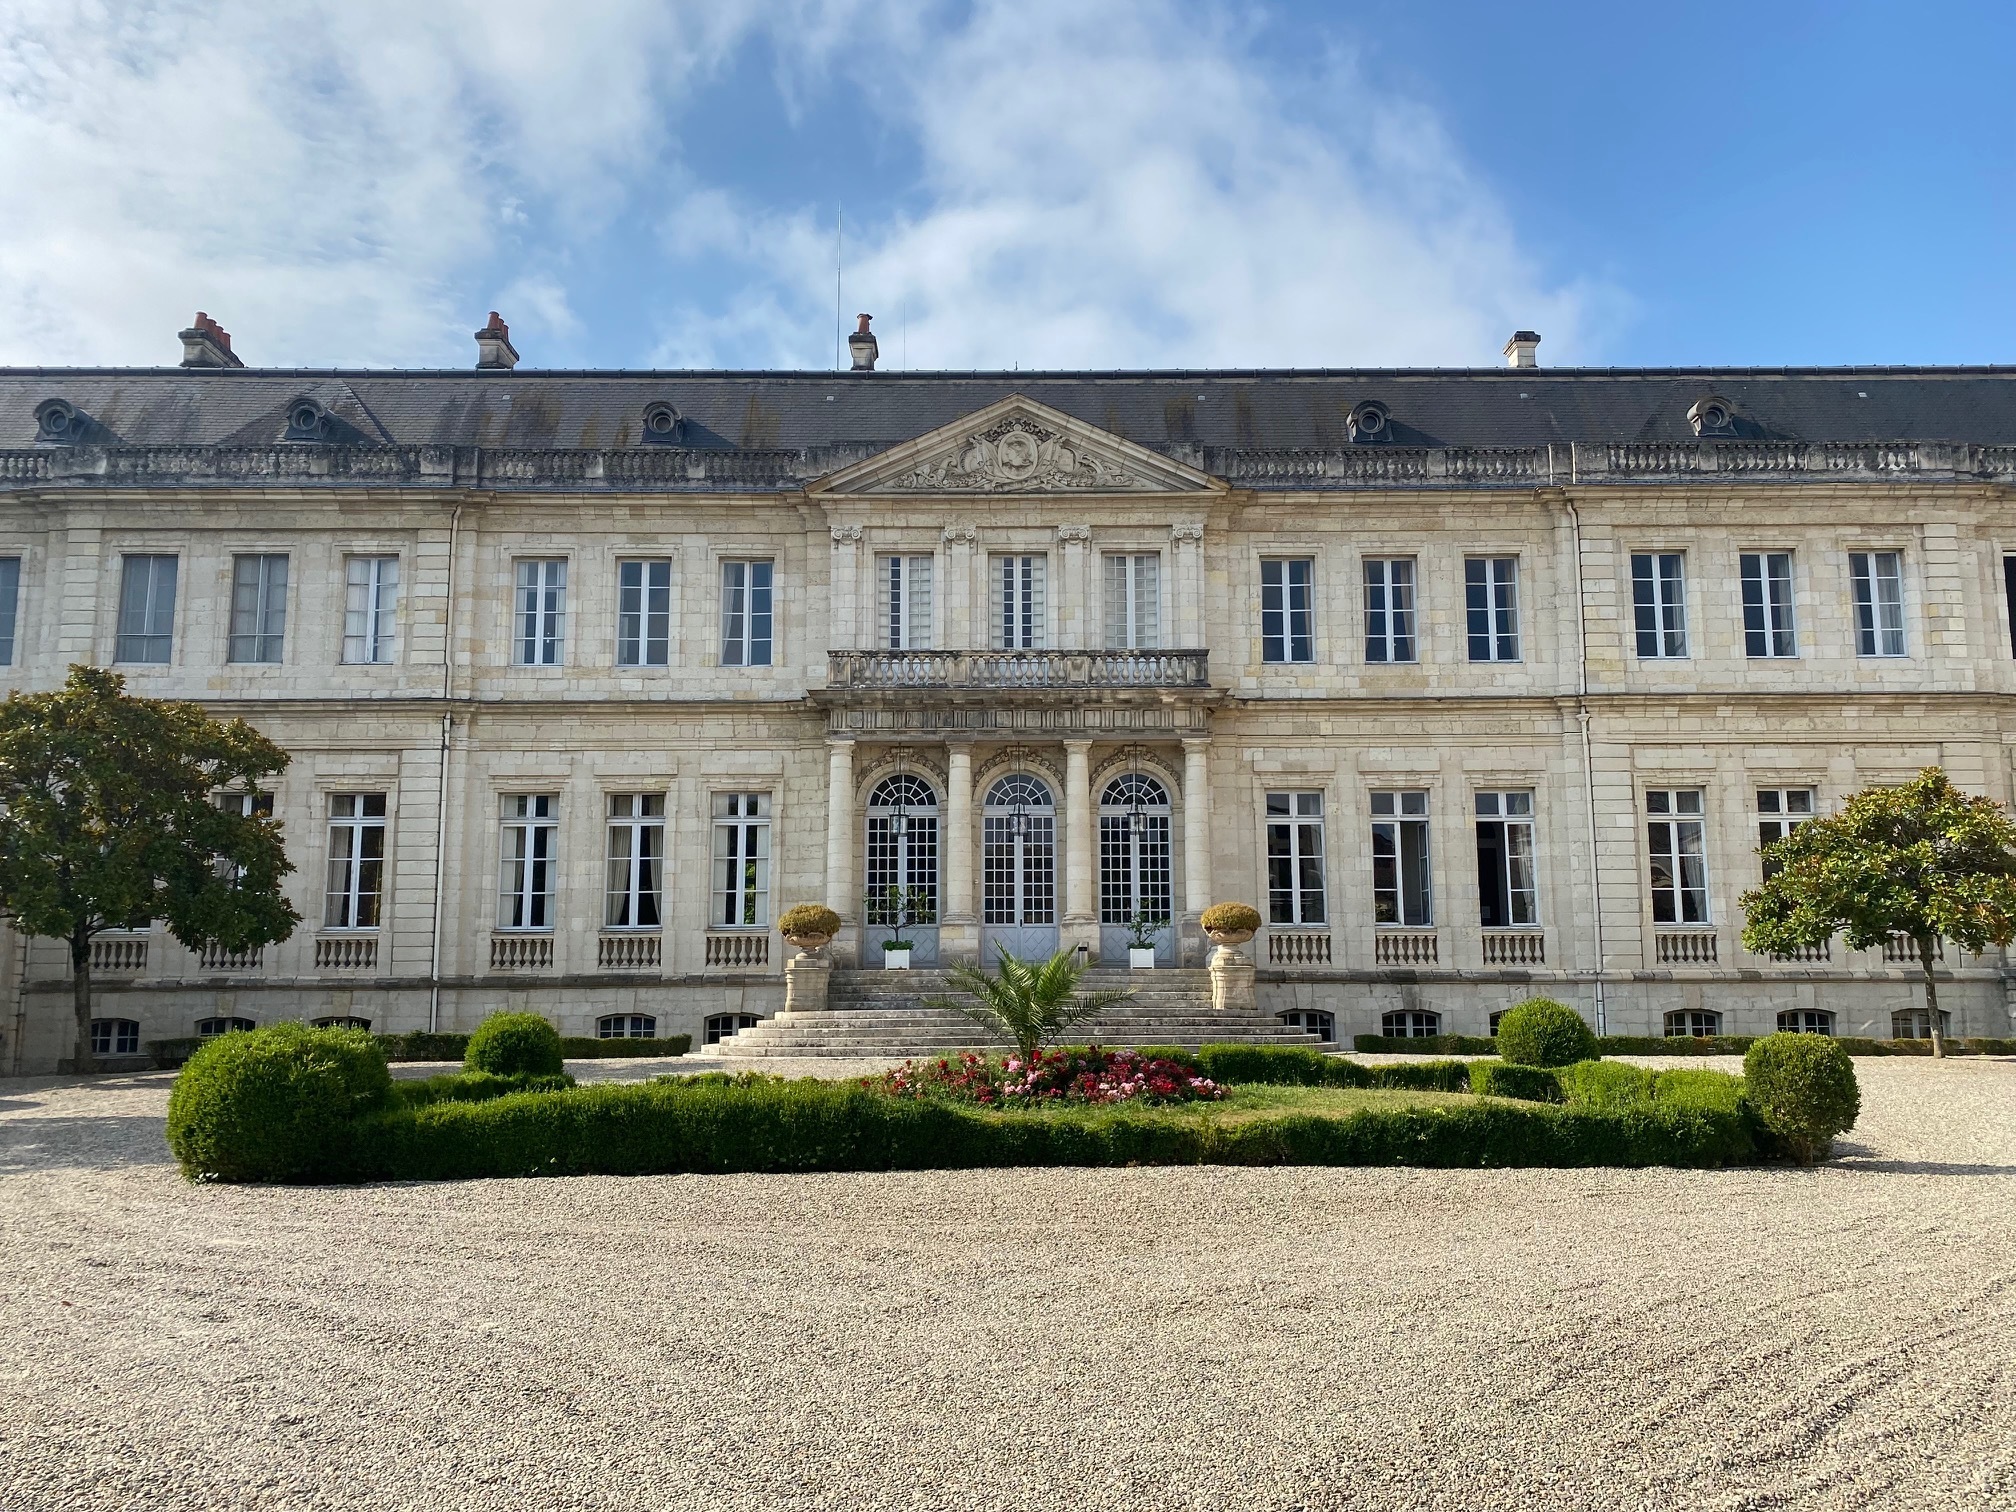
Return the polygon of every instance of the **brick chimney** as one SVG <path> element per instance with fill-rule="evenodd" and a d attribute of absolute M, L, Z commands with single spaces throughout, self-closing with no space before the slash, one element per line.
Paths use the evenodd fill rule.
<path fill-rule="evenodd" d="M 870 329 L 871 315 L 863 313 L 858 315 L 858 329 L 848 337 L 847 344 L 852 362 L 852 370 L 858 372 L 873 371 L 879 354 L 879 344 Z"/>
<path fill-rule="evenodd" d="M 1540 334 L 1520 329 L 1513 334 L 1503 349 L 1509 368 L 1537 368 L 1537 347 L 1541 340 Z"/>
<path fill-rule="evenodd" d="M 479 350 L 477 365 L 478 370 L 509 370 L 515 367 L 520 356 L 509 341 L 508 327 L 497 311 L 491 311 L 486 327 L 474 333 Z"/>
<path fill-rule="evenodd" d="M 180 332 L 179 337 L 183 345 L 183 355 L 180 365 L 185 368 L 242 368 L 245 364 L 232 352 L 230 334 L 205 313 L 198 311 L 191 327 Z"/>

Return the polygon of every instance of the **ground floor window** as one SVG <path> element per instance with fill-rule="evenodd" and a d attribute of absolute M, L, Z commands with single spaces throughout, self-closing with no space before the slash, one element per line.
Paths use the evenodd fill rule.
<path fill-rule="evenodd" d="M 1396 1010 L 1382 1014 L 1382 1034 L 1387 1037 L 1412 1038 L 1427 1038 L 1439 1035 L 1441 1030 L 1439 1013 L 1425 1010 Z"/>
<path fill-rule="evenodd" d="M 1894 1013 L 1891 1017 L 1892 1037 L 1899 1039 L 1930 1039 L 1929 1017 L 1926 1009 L 1918 1008 Z M 1942 1037 L 1951 1033 L 1951 1013 L 1941 1009 L 1939 1016 L 1939 1025 Z"/>
<path fill-rule="evenodd" d="M 221 1016 L 201 1019 L 195 1025 L 198 1038 L 209 1038 L 232 1032 L 250 1032 L 257 1027 L 252 1019 L 241 1017 Z"/>
<path fill-rule="evenodd" d="M 1490 1013 L 1488 1021 L 1488 1032 L 1490 1036 L 1495 1038 L 1499 1031 L 1500 1022 L 1508 1010 L 1501 1009 Z"/>
<path fill-rule="evenodd" d="M 596 1026 L 598 1039 L 633 1038 L 655 1038 L 657 1022 L 655 1016 L 639 1014 L 618 1014 L 599 1017 Z"/>
<path fill-rule="evenodd" d="M 369 1018 L 337 1015 L 317 1018 L 311 1021 L 314 1027 L 369 1030 L 372 1022 Z"/>
<path fill-rule="evenodd" d="M 1677 1010 L 1664 1014 L 1664 1033 L 1666 1037 L 1713 1037 L 1722 1034 L 1722 1014 L 1713 1011 Z"/>
<path fill-rule="evenodd" d="M 705 1019 L 703 1028 L 705 1044 L 714 1045 L 743 1030 L 754 1028 L 760 1021 L 760 1016 L 748 1013 L 725 1013 L 709 1016 Z"/>
<path fill-rule="evenodd" d="M 1331 1012 L 1320 1010 L 1290 1010 L 1280 1013 L 1279 1018 L 1286 1027 L 1300 1032 L 1318 1035 L 1325 1043 L 1336 1043 L 1335 1020 Z"/>
<path fill-rule="evenodd" d="M 126 1019 L 93 1019 L 90 1026 L 92 1052 L 94 1056 L 139 1054 L 140 1046 L 138 1021 Z"/>
<path fill-rule="evenodd" d="M 1810 1033 L 1830 1036 L 1834 1034 L 1835 1014 L 1826 1010 L 1788 1010 L 1777 1013 L 1776 1024 L 1778 1031 Z"/>

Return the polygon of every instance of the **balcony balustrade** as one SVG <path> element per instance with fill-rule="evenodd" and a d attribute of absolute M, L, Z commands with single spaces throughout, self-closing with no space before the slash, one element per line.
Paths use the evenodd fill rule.
<path fill-rule="evenodd" d="M 937 689 L 1025 690 L 1108 688 L 1208 688 L 1208 652 L 1203 650 L 997 651 L 868 650 L 829 652 L 828 688 L 837 689 L 884 690 Z"/>

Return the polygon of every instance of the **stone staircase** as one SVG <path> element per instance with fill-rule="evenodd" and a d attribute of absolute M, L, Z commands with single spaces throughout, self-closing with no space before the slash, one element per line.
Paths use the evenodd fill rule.
<path fill-rule="evenodd" d="M 711 1055 L 899 1059 L 967 1049 L 1000 1051 L 979 1026 L 956 1011 L 926 1006 L 926 998 L 958 996 L 948 972 L 933 970 L 834 970 L 827 1009 L 822 1012 L 781 1012 L 708 1048 Z M 1324 1047 L 1320 1037 L 1292 1030 L 1268 1015 L 1226 1015 L 1213 1010 L 1208 971 L 1161 969 L 1140 972 L 1107 969 L 1088 972 L 1079 985 L 1083 991 L 1125 989 L 1134 995 L 1067 1033 L 1067 1042 L 1113 1046 L 1175 1045 L 1193 1049 L 1205 1043 L 1239 1042 Z"/>

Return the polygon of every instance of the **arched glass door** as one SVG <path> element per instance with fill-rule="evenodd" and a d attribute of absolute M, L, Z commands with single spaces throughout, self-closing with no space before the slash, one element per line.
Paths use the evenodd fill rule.
<path fill-rule="evenodd" d="M 898 937 L 896 927 L 902 914 L 917 922 L 903 924 L 901 938 L 912 943 L 914 965 L 934 965 L 938 960 L 939 860 L 938 798 L 928 782 L 907 772 L 886 778 L 874 788 L 868 800 L 862 950 L 863 962 L 879 963 L 882 943 Z"/>
<path fill-rule="evenodd" d="M 1002 948 L 1022 959 L 1046 959 L 1058 949 L 1055 876 L 1055 807 L 1053 793 L 1043 781 L 1026 774 L 1013 774 L 992 785 L 983 804 L 982 889 L 982 962 L 991 966 Z"/>
<path fill-rule="evenodd" d="M 1126 963 L 1132 924 L 1137 918 L 1161 921 L 1154 937 L 1158 965 L 1171 966 L 1175 962 L 1171 870 L 1171 806 L 1168 792 L 1159 781 L 1142 773 L 1128 773 L 1107 784 L 1100 802 L 1100 950 L 1102 963 Z"/>

